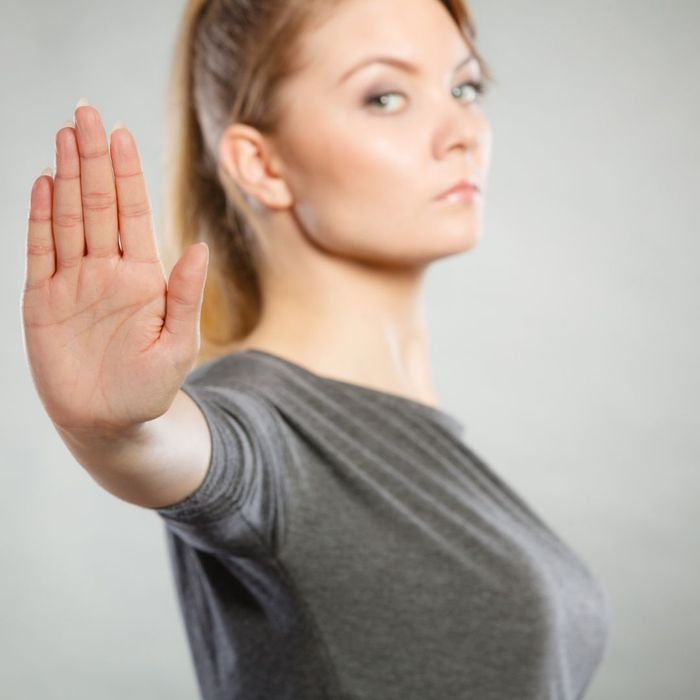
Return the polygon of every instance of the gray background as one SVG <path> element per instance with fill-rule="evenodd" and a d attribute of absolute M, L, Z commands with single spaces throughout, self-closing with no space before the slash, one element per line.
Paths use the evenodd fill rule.
<path fill-rule="evenodd" d="M 697 189 L 700 182 L 700 100 L 698 94 L 700 4 L 695 0 L 533 0 L 473 0 L 482 50 L 500 80 L 483 102 L 495 128 L 484 237 L 473 251 L 435 264 L 428 278 L 427 296 L 436 387 L 442 403 L 467 423 L 466 441 L 487 459 L 583 557 L 611 594 L 614 616 L 611 641 L 586 700 L 695 699 L 700 685 L 700 520 L 698 322 L 700 230 Z M 2 4 L 0 11 L 1 178 L 0 203 L 3 212 L 0 298 L 3 405 L 0 482 L 0 697 L 7 698 L 189 699 L 198 696 L 158 516 L 109 496 L 74 460 L 53 429 L 33 389 L 22 344 L 19 301 L 24 277 L 27 206 L 31 182 L 53 159 L 53 137 L 83 95 L 99 109 L 108 127 L 122 118 L 139 142 L 156 217 L 161 209 L 166 77 L 176 25 L 184 4 L 171 1 L 39 0 Z"/>

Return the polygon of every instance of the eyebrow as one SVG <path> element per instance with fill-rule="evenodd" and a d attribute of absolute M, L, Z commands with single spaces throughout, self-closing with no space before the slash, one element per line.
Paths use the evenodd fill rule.
<path fill-rule="evenodd" d="M 342 83 L 354 73 L 360 69 L 372 63 L 383 63 L 394 66 L 405 71 L 416 74 L 420 71 L 419 67 L 412 63 L 394 56 L 389 56 L 381 55 L 367 58 L 352 67 L 341 76 L 337 84 Z M 472 53 L 459 62 L 454 69 L 455 72 L 465 65 L 477 60 Z"/>

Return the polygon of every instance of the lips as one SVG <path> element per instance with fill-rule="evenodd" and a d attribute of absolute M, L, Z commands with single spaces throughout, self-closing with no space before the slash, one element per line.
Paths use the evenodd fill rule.
<path fill-rule="evenodd" d="M 481 190 L 475 180 L 470 180 L 462 179 L 449 189 L 437 196 L 436 199 L 441 199 L 447 197 L 452 194 L 459 193 L 477 193 Z"/>

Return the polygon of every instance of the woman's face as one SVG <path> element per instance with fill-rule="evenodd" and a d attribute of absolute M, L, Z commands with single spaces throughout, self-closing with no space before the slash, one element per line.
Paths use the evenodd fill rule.
<path fill-rule="evenodd" d="M 469 84 L 481 79 L 477 60 L 468 61 L 469 47 L 445 7 L 436 0 L 347 0 L 339 4 L 332 17 L 304 37 L 303 48 L 309 64 L 285 84 L 281 97 L 285 106 L 283 125 L 274 139 L 283 163 L 282 175 L 292 194 L 294 214 L 305 234 L 326 251 L 376 264 L 418 265 L 471 248 L 481 235 L 483 201 L 492 140 L 490 126 Z M 462 179 L 475 179 L 482 190 L 474 202 L 452 204 L 436 201 L 436 197 Z M 413 63 L 415 71 L 369 60 L 379 55 Z M 382 100 L 375 97 L 388 92 Z"/>

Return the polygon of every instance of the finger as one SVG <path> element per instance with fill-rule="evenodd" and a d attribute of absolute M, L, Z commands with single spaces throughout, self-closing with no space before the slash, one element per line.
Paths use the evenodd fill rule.
<path fill-rule="evenodd" d="M 152 214 L 145 180 L 137 147 L 132 135 L 125 127 L 119 127 L 112 131 L 110 142 L 111 154 L 115 176 L 118 207 L 118 221 L 123 257 L 143 262 L 157 262 L 159 259 L 152 218 Z"/>
<path fill-rule="evenodd" d="M 183 345 L 189 345 L 193 339 L 198 339 L 202 302 L 208 267 L 209 251 L 205 244 L 198 243 L 189 246 L 172 269 L 167 285 L 166 314 L 164 330 L 167 334 L 165 341 Z"/>
<path fill-rule="evenodd" d="M 56 136 L 56 174 L 54 188 L 53 222 L 56 252 L 56 263 L 58 269 L 78 266 L 87 252 L 83 224 L 83 214 L 81 196 L 80 165 L 79 155 L 75 131 L 73 127 L 66 127 L 59 130 Z"/>
<path fill-rule="evenodd" d="M 80 170 L 83 214 L 86 245 L 88 255 L 103 257 L 120 255 L 118 241 L 116 194 L 110 154 L 102 121 L 96 109 L 90 105 L 77 107 L 75 112 L 77 139 L 80 161 Z"/>
<path fill-rule="evenodd" d="M 55 256 L 51 215 L 53 182 L 50 176 L 42 175 L 35 180 L 32 187 L 30 198 L 30 208 L 28 220 L 27 253 L 27 259 L 25 287 L 29 289 L 43 286 L 53 275 L 55 271 Z"/>

